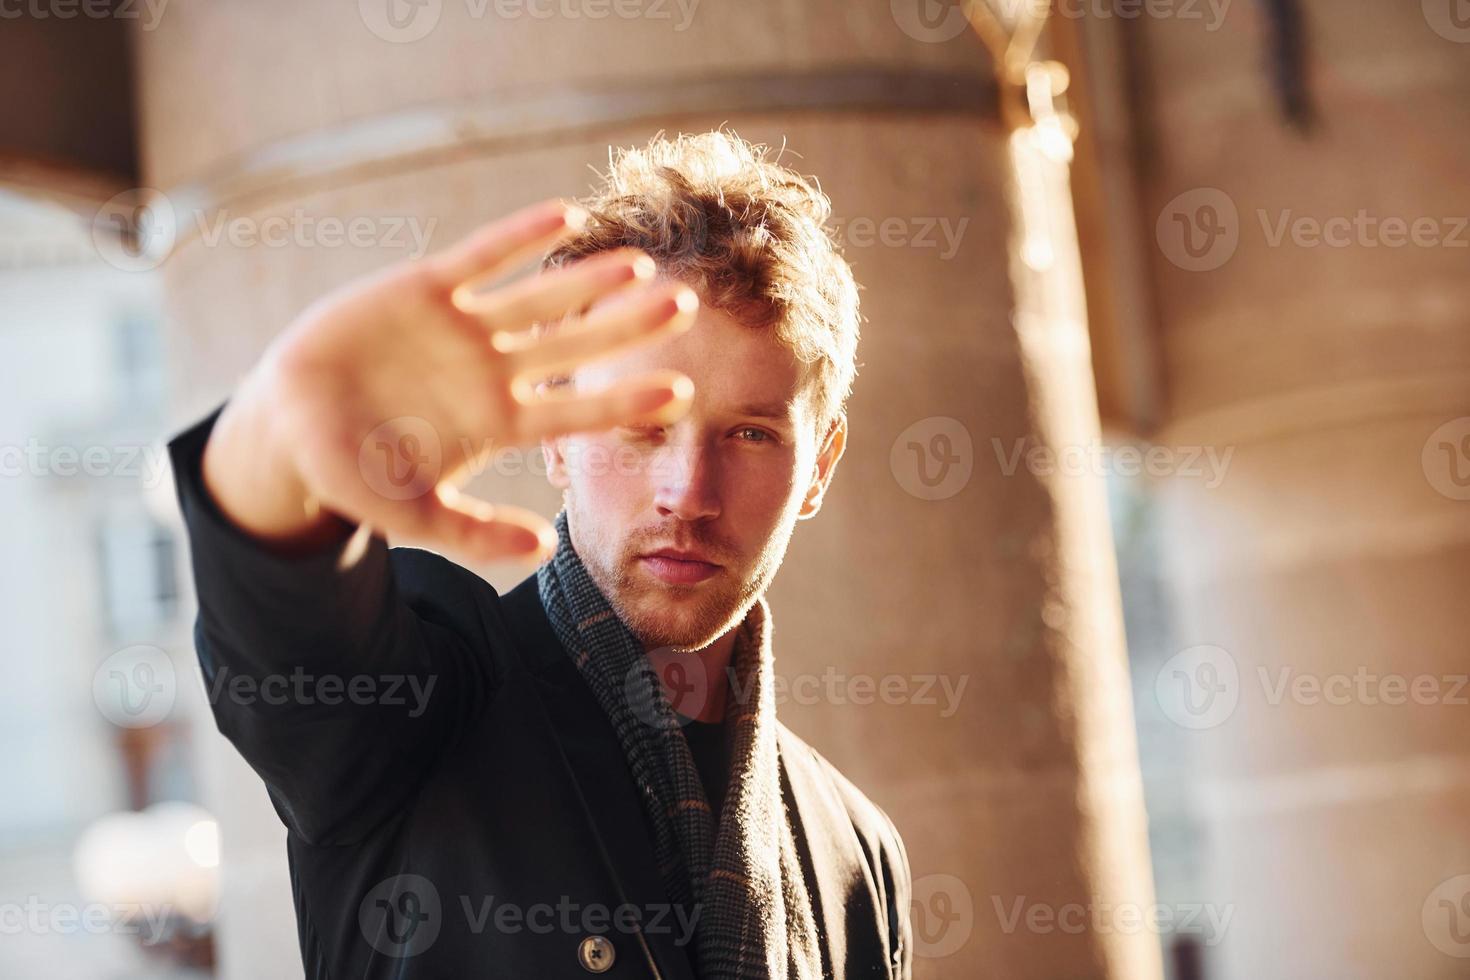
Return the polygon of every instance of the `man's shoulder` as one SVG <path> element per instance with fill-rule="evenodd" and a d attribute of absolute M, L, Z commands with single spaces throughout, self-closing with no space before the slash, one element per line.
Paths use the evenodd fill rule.
<path fill-rule="evenodd" d="M 778 740 L 784 764 L 792 781 L 815 783 L 815 794 L 827 798 L 829 805 L 843 808 L 867 861 L 886 927 L 884 941 L 893 976 L 908 978 L 912 970 L 912 928 L 908 910 L 912 901 L 912 872 L 902 839 L 891 819 L 828 760 L 778 721 Z"/>
<path fill-rule="evenodd" d="M 482 637 L 491 653 L 507 660 L 506 665 L 541 665 L 560 650 L 540 601 L 534 571 L 511 588 L 499 590 L 476 572 L 436 552 L 414 547 L 393 547 L 388 553 L 396 585 L 403 599 L 421 618 L 444 625 L 463 636 Z"/>
<path fill-rule="evenodd" d="M 841 805 L 859 838 L 870 853 L 906 864 L 902 841 L 896 826 L 886 813 L 854 784 L 829 760 L 779 720 L 777 726 L 780 751 L 793 778 L 805 778 L 822 784 Z"/>
<path fill-rule="evenodd" d="M 422 618 L 449 628 L 463 636 L 502 641 L 507 630 L 503 608 L 505 596 L 488 581 L 472 570 L 438 553 L 421 548 L 400 546 L 389 549 L 388 555 L 395 585 L 404 602 Z"/>
<path fill-rule="evenodd" d="M 482 588 L 495 595 L 496 591 L 490 583 L 476 573 L 439 553 L 419 547 L 405 546 L 394 546 L 387 551 L 394 571 L 407 580 L 400 584 L 411 585 L 432 582 L 451 584 L 474 589 Z"/>
<path fill-rule="evenodd" d="M 494 586 L 475 572 L 438 553 L 417 547 L 390 547 L 388 554 L 396 585 L 407 602 L 416 606 L 424 604 L 444 607 L 452 613 L 469 614 L 472 608 L 481 604 L 497 605 L 501 597 Z"/>

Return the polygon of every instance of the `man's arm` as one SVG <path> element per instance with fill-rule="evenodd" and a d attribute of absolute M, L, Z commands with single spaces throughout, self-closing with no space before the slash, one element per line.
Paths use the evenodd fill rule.
<path fill-rule="evenodd" d="M 555 244 L 576 228 L 576 212 L 550 201 L 492 224 L 444 252 L 354 283 L 311 306 L 271 347 L 223 409 L 170 444 L 200 600 L 196 639 L 216 722 L 265 780 L 284 823 L 300 836 L 316 843 L 351 843 L 402 806 L 436 756 L 493 690 L 483 638 L 453 627 L 472 600 L 470 575 L 446 576 L 442 593 L 409 607 L 395 582 L 384 538 L 390 535 L 482 561 L 537 558 L 555 543 L 549 524 L 534 513 L 467 498 L 457 490 L 492 448 L 637 420 L 660 424 L 683 414 L 692 393 L 688 379 L 674 373 L 636 378 L 607 391 L 551 398 L 536 395 L 536 380 L 690 326 L 697 303 L 688 287 L 658 281 L 648 256 L 624 248 L 493 290 L 478 287 Z M 533 323 L 570 316 L 574 323 L 550 336 L 528 340 Z"/>
<path fill-rule="evenodd" d="M 175 438 L 169 446 L 181 509 L 187 525 L 199 608 L 194 633 L 207 696 L 217 725 L 264 780 L 283 824 L 313 845 L 354 843 L 403 806 L 433 759 L 488 700 L 494 685 L 490 660 L 469 638 L 435 621 L 431 610 L 413 610 L 401 598 L 382 538 L 372 537 L 353 562 L 345 560 L 354 527 L 332 516 L 323 521 L 318 540 L 309 547 L 301 541 L 288 554 L 264 545 L 226 519 L 204 484 L 200 461 L 218 416 L 218 411 Z M 470 598 L 444 595 L 445 605 Z"/>

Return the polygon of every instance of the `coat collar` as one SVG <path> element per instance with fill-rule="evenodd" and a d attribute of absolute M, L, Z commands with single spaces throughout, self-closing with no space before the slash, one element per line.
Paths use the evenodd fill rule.
<path fill-rule="evenodd" d="M 660 929 L 651 928 L 632 937 L 655 977 L 665 980 L 696 980 L 693 968 L 694 943 L 680 944 L 682 929 L 656 870 L 651 831 L 611 724 L 563 648 L 541 603 L 534 574 L 504 596 L 501 602 L 512 630 L 519 641 L 518 651 L 535 683 L 548 716 L 551 731 L 560 744 L 563 759 L 583 805 L 584 815 L 620 901 L 637 907 L 645 922 L 657 910 L 666 910 Z"/>

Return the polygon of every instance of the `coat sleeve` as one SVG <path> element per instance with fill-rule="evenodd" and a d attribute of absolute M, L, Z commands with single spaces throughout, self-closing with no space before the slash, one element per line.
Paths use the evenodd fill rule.
<path fill-rule="evenodd" d="M 455 618 L 439 612 L 458 602 L 472 606 L 474 597 L 449 594 L 413 608 L 402 596 L 385 541 L 375 535 L 354 559 L 348 546 L 352 528 L 344 522 L 340 540 L 308 555 L 286 557 L 267 549 L 224 517 L 204 486 L 201 471 L 202 452 L 220 410 L 179 435 L 169 445 L 179 501 L 188 534 L 198 606 L 194 637 L 205 689 L 216 724 L 265 782 L 278 815 L 291 832 L 310 844 L 353 844 L 406 806 L 435 760 L 487 699 L 494 678 L 477 640 L 454 626 Z M 447 589 L 464 580 L 445 575 Z"/>

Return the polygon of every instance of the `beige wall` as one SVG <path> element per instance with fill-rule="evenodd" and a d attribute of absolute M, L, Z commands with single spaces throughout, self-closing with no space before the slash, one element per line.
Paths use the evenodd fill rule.
<path fill-rule="evenodd" d="M 1430 898 L 1439 883 L 1470 871 L 1470 848 L 1463 830 L 1470 801 L 1470 713 L 1445 699 L 1465 664 L 1463 584 L 1470 576 L 1470 507 L 1448 477 L 1446 449 L 1470 465 L 1459 439 L 1470 430 L 1470 233 L 1428 247 L 1383 237 L 1381 226 L 1346 227 L 1343 248 L 1292 236 L 1271 241 L 1283 220 L 1428 219 L 1442 236 L 1464 221 L 1470 172 L 1470 38 L 1446 36 L 1448 4 L 1304 3 L 1312 52 L 1309 77 L 1322 125 L 1304 137 L 1276 117 L 1258 10 L 1236 5 L 1218 31 L 1160 18 L 1144 23 L 1150 154 L 1143 167 L 1148 232 L 1161 222 L 1152 259 L 1171 423 L 1156 441 L 1233 452 L 1226 478 L 1216 489 L 1192 479 L 1167 480 L 1169 574 L 1183 611 L 1180 648 L 1210 643 L 1224 652 L 1190 656 L 1189 677 L 1208 659 L 1222 695 L 1198 729 L 1175 728 L 1200 763 L 1190 777 L 1207 851 L 1202 860 L 1210 900 L 1234 911 L 1229 931 L 1208 961 L 1208 977 L 1458 977 L 1470 948 L 1450 941 L 1448 911 Z M 1394 702 L 1393 676 L 1437 685 L 1432 703 Z M 1216 206 L 1223 234 L 1208 248 L 1201 206 Z M 1200 255 L 1185 253 L 1175 214 L 1191 222 Z M 1307 688 L 1276 694 L 1283 678 Z"/>

